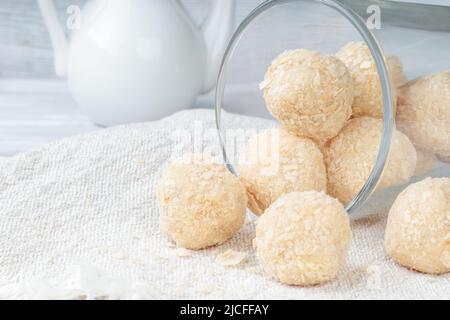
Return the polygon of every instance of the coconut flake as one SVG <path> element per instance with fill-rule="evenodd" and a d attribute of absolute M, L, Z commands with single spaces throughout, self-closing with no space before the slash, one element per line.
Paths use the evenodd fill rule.
<path fill-rule="evenodd" d="M 244 261 L 247 256 L 247 253 L 233 250 L 230 249 L 216 257 L 216 262 L 223 266 L 235 266 L 240 264 Z"/>
<path fill-rule="evenodd" d="M 190 250 L 183 248 L 179 248 L 175 250 L 175 253 L 178 257 L 185 258 L 192 256 L 193 252 Z"/>
<path fill-rule="evenodd" d="M 80 265 L 72 267 L 61 279 L 32 279 L 26 280 L 16 283 L 0 283 L 0 299 L 37 300 L 137 300 L 149 300 L 162 298 L 162 295 L 146 283 L 132 281 L 117 277 L 114 277 L 101 270 L 89 265 Z"/>

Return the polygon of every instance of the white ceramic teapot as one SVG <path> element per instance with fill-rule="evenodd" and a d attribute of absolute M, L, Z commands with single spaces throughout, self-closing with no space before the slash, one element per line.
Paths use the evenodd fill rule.
<path fill-rule="evenodd" d="M 59 76 L 66 77 L 72 94 L 77 103 L 91 118 L 97 124 L 108 126 L 125 123 L 156 120 L 180 110 L 190 107 L 199 94 L 207 92 L 214 87 L 223 53 L 233 29 L 235 0 L 215 0 L 210 16 L 200 29 L 196 27 L 178 0 L 93 0 L 88 2 L 80 13 L 80 28 L 73 33 L 70 45 L 66 40 L 64 31 L 59 22 L 53 2 L 49 0 L 37 0 L 49 32 L 54 50 L 56 71 Z"/>

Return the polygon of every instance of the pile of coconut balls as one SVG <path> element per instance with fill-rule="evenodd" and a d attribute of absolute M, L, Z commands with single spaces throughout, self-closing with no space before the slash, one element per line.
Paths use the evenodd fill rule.
<path fill-rule="evenodd" d="M 198 250 L 224 243 L 240 230 L 244 222 L 247 207 L 257 216 L 255 245 L 257 257 L 266 271 L 275 279 L 285 284 L 307 286 L 320 284 L 335 278 L 346 259 L 352 235 L 349 217 L 344 206 L 358 194 L 371 173 L 379 150 L 383 126 L 383 104 L 381 86 L 375 62 L 368 47 L 362 42 L 351 42 L 333 56 L 302 49 L 285 52 L 272 62 L 261 85 L 268 111 L 279 121 L 279 126 L 260 133 L 249 139 L 241 153 L 236 177 L 217 161 L 192 154 L 190 162 L 174 161 L 165 168 L 157 187 L 157 196 L 161 211 L 161 230 L 178 246 L 189 249 Z M 397 101 L 397 129 L 393 132 L 391 153 L 378 189 L 407 183 L 414 175 L 422 175 L 431 170 L 439 159 L 445 162 L 450 161 L 450 71 L 442 72 L 407 82 L 399 58 L 390 57 L 386 59 Z M 401 193 L 390 211 L 385 238 L 385 251 L 398 263 L 408 268 L 425 273 L 438 274 L 450 272 L 450 178 L 428 179 L 408 187 Z"/>

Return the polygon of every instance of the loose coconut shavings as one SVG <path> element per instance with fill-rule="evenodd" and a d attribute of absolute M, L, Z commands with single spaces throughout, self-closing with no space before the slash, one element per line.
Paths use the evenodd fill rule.
<path fill-rule="evenodd" d="M 233 250 L 227 250 L 227 251 L 221 254 L 216 257 L 216 262 L 223 266 L 235 266 L 240 264 L 246 259 L 247 255 L 247 253 Z"/>
<path fill-rule="evenodd" d="M 60 279 L 34 279 L 17 283 L 0 283 L 0 299 L 31 300 L 145 300 L 164 299 L 163 294 L 151 286 L 147 283 L 131 281 L 117 277 L 114 277 L 103 271 L 91 265 L 78 265 L 73 267 Z"/>

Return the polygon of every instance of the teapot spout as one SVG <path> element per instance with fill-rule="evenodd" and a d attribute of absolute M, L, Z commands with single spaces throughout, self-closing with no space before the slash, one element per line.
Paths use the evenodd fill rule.
<path fill-rule="evenodd" d="M 203 94 L 214 88 L 224 53 L 226 49 L 234 28 L 235 0 L 215 0 L 214 4 L 209 17 L 205 22 L 202 27 L 207 50 L 207 66 L 204 85 L 203 88 Z"/>
<path fill-rule="evenodd" d="M 54 61 L 56 74 L 61 78 L 65 78 L 67 73 L 68 53 L 68 45 L 66 37 L 63 29 L 60 23 L 59 24 L 57 13 L 54 4 L 52 0 L 37 0 L 44 21 L 49 33 L 52 45 L 54 52 Z"/>

